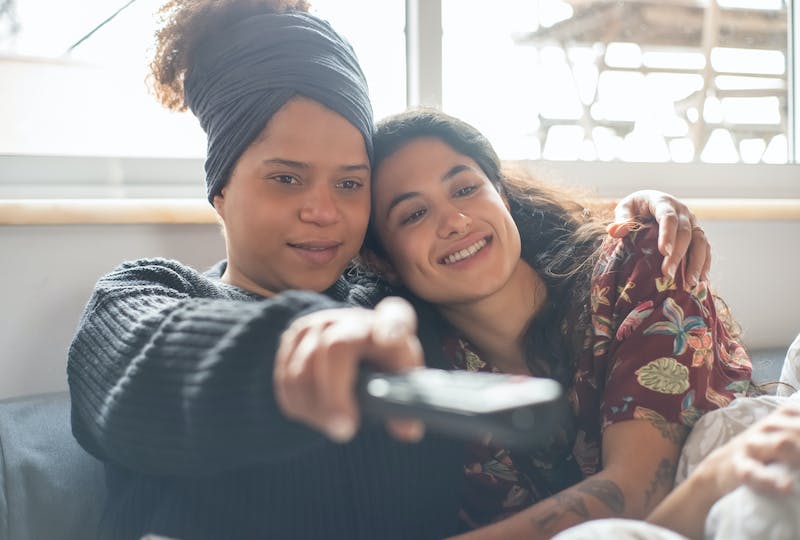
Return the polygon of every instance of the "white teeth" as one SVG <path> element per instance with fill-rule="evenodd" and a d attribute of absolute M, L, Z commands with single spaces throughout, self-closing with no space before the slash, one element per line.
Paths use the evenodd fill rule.
<path fill-rule="evenodd" d="M 473 255 L 479 251 L 488 244 L 486 239 L 481 239 L 476 243 L 450 255 L 443 259 L 444 264 L 452 264 L 459 261 L 464 259 Z"/>

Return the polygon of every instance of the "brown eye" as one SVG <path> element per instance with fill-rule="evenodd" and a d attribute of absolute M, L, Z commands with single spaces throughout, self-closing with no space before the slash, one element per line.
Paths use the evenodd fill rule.
<path fill-rule="evenodd" d="M 295 184 L 300 184 L 299 180 L 295 177 L 290 175 L 275 175 L 270 178 L 274 180 L 279 183 L 288 185 Z"/>
<path fill-rule="evenodd" d="M 459 189 L 455 191 L 454 196 L 457 197 L 463 197 L 468 195 L 472 193 L 478 189 L 478 185 L 471 185 Z"/>
<path fill-rule="evenodd" d="M 401 225 L 411 224 L 415 222 L 422 218 L 426 214 L 427 210 L 423 208 L 413 212 L 401 220 Z"/>
<path fill-rule="evenodd" d="M 347 179 L 338 183 L 336 186 L 343 189 L 348 190 L 355 190 L 359 189 L 364 186 L 361 181 L 354 179 Z"/>

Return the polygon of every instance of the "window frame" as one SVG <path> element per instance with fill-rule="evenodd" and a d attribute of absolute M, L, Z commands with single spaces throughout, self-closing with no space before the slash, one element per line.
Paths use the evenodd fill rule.
<path fill-rule="evenodd" d="M 541 176 L 594 189 L 600 197 L 617 197 L 638 189 L 649 188 L 660 189 L 680 197 L 715 198 L 800 198 L 800 125 L 798 104 L 800 73 L 800 16 L 793 0 L 788 5 L 787 87 L 789 94 L 789 165 L 754 164 L 660 163 L 533 161 L 522 163 Z M 167 198 L 204 196 L 203 159 L 84 156 L 0 155 L 0 198 Z M 406 0 L 406 32 L 407 106 L 442 106 L 442 0 Z"/>

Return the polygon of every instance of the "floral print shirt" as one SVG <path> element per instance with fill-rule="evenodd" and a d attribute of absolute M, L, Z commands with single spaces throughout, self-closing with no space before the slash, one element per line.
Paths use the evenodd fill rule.
<path fill-rule="evenodd" d="M 461 518 L 467 527 L 477 527 L 504 518 L 583 480 L 601 469 L 601 445 L 603 430 L 613 423 L 640 418 L 659 425 L 676 424 L 690 427 L 707 411 L 727 405 L 735 396 L 747 393 L 752 368 L 745 350 L 729 333 L 704 282 L 687 291 L 681 274 L 674 280 L 661 275 L 662 258 L 657 249 L 658 227 L 646 224 L 621 239 L 606 238 L 593 273 L 588 307 L 591 324 L 584 330 L 583 351 L 578 359 L 572 386 L 566 390 L 572 410 L 574 426 L 566 426 L 546 452 L 520 455 L 488 443 L 470 445 L 465 464 L 466 486 Z M 466 341 L 452 335 L 444 343 L 445 356 L 454 368 L 476 371 L 492 371 L 492 367 L 484 363 Z"/>

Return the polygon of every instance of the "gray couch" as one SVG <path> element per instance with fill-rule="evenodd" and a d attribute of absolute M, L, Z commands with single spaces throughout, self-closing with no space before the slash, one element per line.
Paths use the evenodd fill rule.
<path fill-rule="evenodd" d="M 84 451 L 71 435 L 69 397 L 65 392 L 0 401 L 0 540 L 82 540 L 94 537 L 104 497 L 104 473 L 102 464 Z M 778 380 L 785 355 L 785 348 L 753 351 L 754 381 L 761 382 Z"/>
<path fill-rule="evenodd" d="M 67 393 L 57 393 L 0 401 L 0 540 L 81 540 L 94 538 L 105 494 L 104 473 L 102 464 L 83 450 L 71 434 L 69 398 Z"/>

